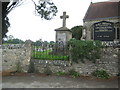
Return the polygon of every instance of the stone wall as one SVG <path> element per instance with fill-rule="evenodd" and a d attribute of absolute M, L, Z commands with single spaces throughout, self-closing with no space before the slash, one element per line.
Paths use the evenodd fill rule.
<path fill-rule="evenodd" d="M 54 60 L 34 60 L 34 63 L 36 72 L 43 73 L 45 72 L 46 68 L 50 70 L 51 71 L 53 72 L 51 73 L 55 73 L 60 71 L 61 72 L 67 72 L 70 66 L 70 62 L 68 61 Z"/>
<path fill-rule="evenodd" d="M 49 60 L 32 60 L 34 61 L 35 69 L 36 71 L 40 73 L 44 73 L 44 72 L 46 69 L 47 68 L 53 72 L 54 73 L 59 72 L 59 71 L 67 73 L 72 69 L 73 69 L 78 72 L 82 75 L 88 76 L 92 74 L 91 73 L 97 70 L 104 70 L 110 74 L 108 75 L 115 76 L 118 74 L 118 48 L 114 48 L 110 47 L 108 48 L 106 48 L 102 49 L 101 58 L 102 59 L 98 59 L 97 58 L 96 63 L 92 63 L 92 62 L 88 60 L 87 59 L 85 63 L 80 63 L 82 62 L 76 63 L 72 62 L 72 63 L 71 65 L 70 61 L 62 61 L 58 60 L 57 62 L 57 60 L 53 61 Z"/>
<path fill-rule="evenodd" d="M 25 44 L 7 45 L 2 45 L 1 48 L 2 49 L 0 53 L 2 53 L 2 70 L 5 71 L 17 71 L 19 66 L 19 70 L 21 70 L 23 72 L 27 72 L 29 68 L 30 62 L 28 61 L 32 60 L 34 63 L 35 72 L 44 73 L 46 69 L 48 69 L 52 71 L 53 73 L 60 72 L 58 71 L 67 73 L 72 69 L 73 69 L 80 73 L 82 75 L 89 75 L 96 70 L 103 70 L 107 71 L 110 75 L 116 76 L 118 73 L 118 48 L 109 47 L 101 49 L 101 58 L 96 60 L 96 63 L 92 63 L 91 61 L 87 60 L 83 63 L 79 62 L 80 63 L 75 63 L 70 61 L 54 60 L 37 60 L 31 59 L 31 55 L 32 49 L 31 42 L 27 40 Z"/>
<path fill-rule="evenodd" d="M 25 44 L 15 44 L 5 45 L 1 45 L 2 51 L 2 71 L 5 72 L 7 71 L 12 72 L 17 71 L 19 68 L 19 71 L 26 72 L 28 71 L 29 62 L 31 58 L 31 45 L 29 44 L 32 44 L 28 41 L 26 41 Z"/>
<path fill-rule="evenodd" d="M 101 59 L 97 59 L 95 64 L 90 61 L 86 60 L 85 64 L 82 63 L 76 64 L 74 62 L 73 67 L 73 68 L 77 69 L 75 70 L 84 75 L 89 75 L 96 70 L 104 70 L 110 74 L 108 75 L 116 76 L 118 73 L 118 48 L 114 49 L 116 48 L 108 47 L 110 48 L 104 48 L 102 51 L 101 55 Z"/>

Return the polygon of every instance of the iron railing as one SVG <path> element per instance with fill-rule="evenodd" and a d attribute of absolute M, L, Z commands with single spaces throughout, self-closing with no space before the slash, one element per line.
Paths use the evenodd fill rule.
<path fill-rule="evenodd" d="M 46 60 L 68 60 L 69 58 L 67 46 L 62 42 L 56 42 L 51 44 L 49 43 L 45 44 L 47 43 L 42 43 L 39 45 L 34 45 L 33 43 L 32 49 L 33 47 L 32 53 L 32 57 L 33 59 Z"/>

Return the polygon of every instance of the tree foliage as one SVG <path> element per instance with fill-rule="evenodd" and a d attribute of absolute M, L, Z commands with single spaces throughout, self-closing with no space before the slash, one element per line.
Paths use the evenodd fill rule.
<path fill-rule="evenodd" d="M 40 17 L 47 20 L 50 20 L 54 17 L 52 16 L 56 16 L 57 11 L 58 13 L 57 8 L 51 0 L 38 0 L 38 3 L 35 2 L 35 0 L 31 0 L 35 6 L 35 9 L 36 13 L 34 14 L 38 15 L 42 16 Z M 14 0 L 17 2 L 12 2 L 13 0 L 9 3 L 10 2 L 2 2 L 2 38 L 6 37 L 6 33 L 8 32 L 8 27 L 10 26 L 9 17 L 8 19 L 8 14 L 14 9 L 19 6 L 23 4 L 25 0 Z"/>
<path fill-rule="evenodd" d="M 35 4 L 35 8 L 37 12 L 37 14 L 41 16 L 41 18 L 43 18 L 47 20 L 53 19 L 51 18 L 54 16 L 56 16 L 57 10 L 57 8 L 54 4 L 54 3 L 48 0 L 44 1 L 45 0 L 40 0 L 39 3 L 39 5 L 38 5 L 34 3 Z M 32 0 L 32 1 L 33 1 L 34 0 Z"/>
<path fill-rule="evenodd" d="M 12 39 L 4 41 L 4 43 L 11 44 L 19 44 L 24 43 L 24 41 L 17 38 L 16 39 Z"/>
<path fill-rule="evenodd" d="M 5 37 L 6 37 L 6 33 L 8 32 L 8 28 L 10 25 L 9 20 L 7 16 L 7 7 L 9 3 L 7 2 L 3 2 L 2 5 L 2 38 Z"/>
<path fill-rule="evenodd" d="M 16 38 L 13 37 L 15 36 L 10 35 L 9 36 L 8 35 L 6 39 L 8 40 L 4 40 L 4 42 L 2 43 L 9 44 L 20 44 L 24 43 L 24 41 L 20 39 Z"/>
<path fill-rule="evenodd" d="M 43 41 L 39 40 L 38 40 L 34 42 L 33 41 L 33 45 L 38 46 L 42 46 Z"/>
<path fill-rule="evenodd" d="M 72 34 L 72 38 L 75 38 L 76 40 L 80 40 L 82 36 L 82 32 L 83 26 L 76 26 L 72 28 L 71 27 Z"/>

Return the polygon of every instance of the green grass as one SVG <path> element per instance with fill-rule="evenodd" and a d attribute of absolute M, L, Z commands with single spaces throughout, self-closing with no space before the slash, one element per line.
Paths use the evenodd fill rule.
<path fill-rule="evenodd" d="M 51 50 L 47 50 L 43 52 L 39 51 L 33 51 L 32 58 L 42 60 L 68 60 L 68 56 L 62 56 L 58 55 L 60 56 L 56 55 L 52 55 L 48 54 L 52 51 Z"/>

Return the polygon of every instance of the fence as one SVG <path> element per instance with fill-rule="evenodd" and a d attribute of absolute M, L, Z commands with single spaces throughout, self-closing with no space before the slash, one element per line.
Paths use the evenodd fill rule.
<path fill-rule="evenodd" d="M 51 43 L 47 44 L 49 43 L 43 43 L 45 42 L 41 43 L 38 45 L 33 44 L 32 47 L 33 48 L 32 53 L 32 59 L 47 60 L 68 60 L 69 59 L 67 45 L 66 45 L 62 42 L 57 42 L 50 44 Z"/>

